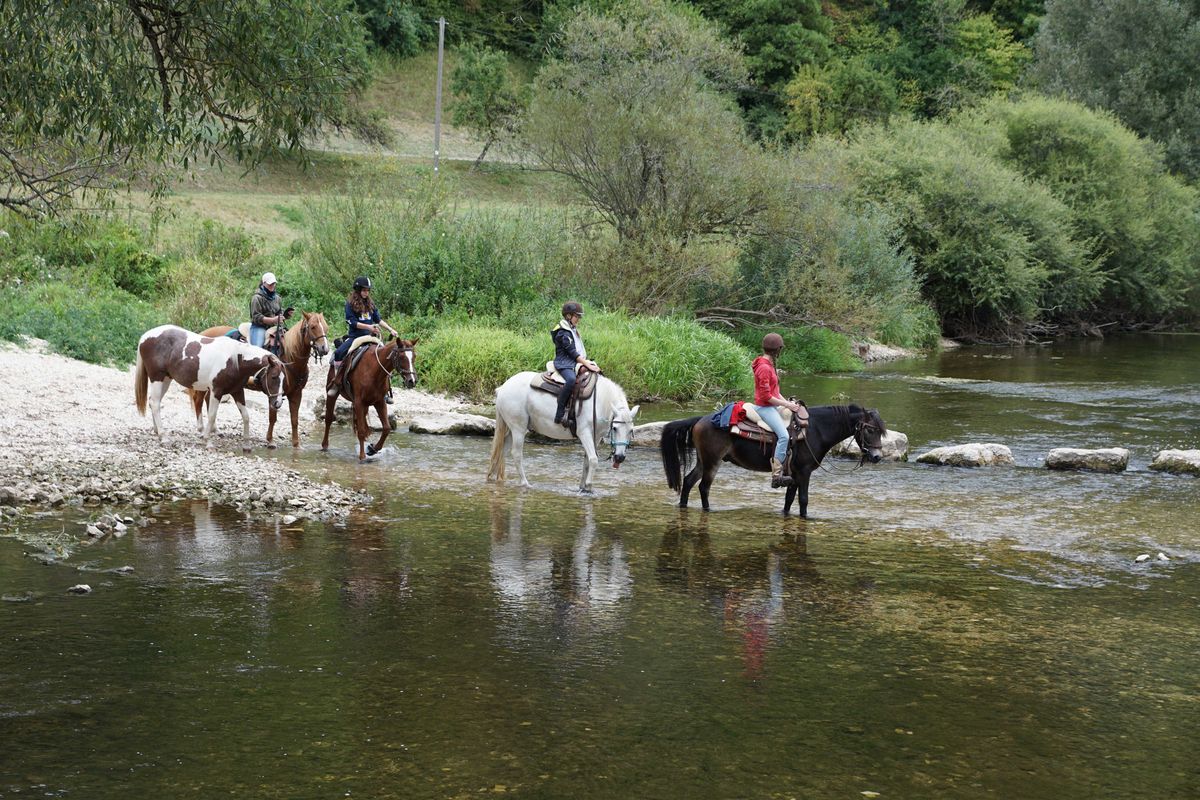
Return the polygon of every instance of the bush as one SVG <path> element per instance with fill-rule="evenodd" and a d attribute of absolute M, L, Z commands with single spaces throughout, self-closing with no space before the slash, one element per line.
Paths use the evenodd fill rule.
<path fill-rule="evenodd" d="M 1105 283 L 1090 316 L 1110 319 L 1119 315 L 1153 320 L 1188 309 L 1188 292 L 1200 275 L 1200 228 L 1196 226 L 1197 193 L 1166 172 L 1159 147 L 1140 138 L 1107 113 L 1090 110 L 1076 103 L 1031 95 L 1015 101 L 997 99 L 975 114 L 965 115 L 954 124 L 1015 170 L 1044 186 L 1073 211 L 1079 241 L 1086 243 Z"/>
<path fill-rule="evenodd" d="M 324 200 L 314 211 L 313 241 L 306 256 L 315 290 L 327 301 L 341 304 L 356 275 L 368 274 L 376 284 L 376 301 L 385 312 L 419 316 L 459 310 L 475 315 L 492 315 L 512 304 L 522 304 L 544 296 L 544 264 L 553 259 L 567 238 L 560 219 L 552 215 L 524 211 L 505 214 L 494 211 L 471 210 L 455 214 L 445 206 L 444 198 L 437 189 L 427 188 L 406 199 L 383 199 L 360 194 Z"/>
<path fill-rule="evenodd" d="M 850 339 L 844 335 L 825 328 L 800 326 L 788 328 L 772 328 L 783 336 L 786 345 L 777 362 L 778 369 L 801 374 L 809 374 L 821 372 L 841 372 L 861 369 L 862 363 L 854 354 L 854 348 Z M 766 330 L 746 327 L 735 332 L 735 339 L 755 354 L 761 353 L 761 343 Z"/>
<path fill-rule="evenodd" d="M 864 128 L 841 153 L 857 180 L 856 191 L 862 201 L 881 202 L 900 223 L 924 285 L 924 292 L 952 333 L 966 335 L 1003 335 L 1041 317 L 1044 310 L 1061 315 L 1087 308 L 1098 296 L 1104 280 L 1075 235 L 1075 221 L 1070 209 L 1043 187 L 993 158 L 973 150 L 955 131 L 940 123 L 909 123 L 889 128 Z M 838 147 L 826 141 L 822 147 Z"/>
<path fill-rule="evenodd" d="M 95 363 L 125 365 L 135 359 L 137 343 L 143 332 L 160 324 L 159 315 L 149 304 L 120 289 L 101 289 L 54 281 L 46 283 L 0 288 L 0 338 L 16 341 L 23 335 L 47 340 L 56 351 L 68 356 Z"/>
<path fill-rule="evenodd" d="M 689 319 L 630 317 L 623 313 L 589 310 L 583 332 L 589 356 L 598 362 L 606 375 L 622 385 L 630 399 L 692 400 L 699 396 L 742 394 L 752 391 L 749 352 L 725 335 L 706 329 Z M 554 355 L 549 333 L 558 315 L 544 312 L 542 319 L 526 319 L 519 329 L 504 328 L 493 322 L 450 321 L 437 327 L 419 346 L 420 382 L 435 390 L 468 395 L 478 400 L 490 400 L 494 390 L 514 373 L 525 370 L 540 371 Z"/>

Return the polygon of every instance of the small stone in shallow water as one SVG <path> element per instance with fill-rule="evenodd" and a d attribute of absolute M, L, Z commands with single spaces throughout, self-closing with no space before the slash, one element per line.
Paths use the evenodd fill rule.
<path fill-rule="evenodd" d="M 90 524 L 86 528 L 86 532 L 89 537 L 98 537 L 102 535 L 102 532 L 96 525 Z"/>
<path fill-rule="evenodd" d="M 128 574 L 134 572 L 134 567 L 130 565 L 127 565 L 114 569 L 114 571 L 119 574 Z"/>
<path fill-rule="evenodd" d="M 69 593 L 80 594 L 86 594 L 91 592 L 92 590 L 90 586 L 86 584 L 78 584 L 71 587 L 67 590 Z"/>
<path fill-rule="evenodd" d="M 1139 563 L 1147 561 L 1151 558 L 1149 554 L 1139 554 L 1134 560 Z"/>
<path fill-rule="evenodd" d="M 298 517 L 294 515 L 289 514 L 285 515 L 281 518 L 281 523 L 284 525 L 291 525 L 297 522 Z"/>
<path fill-rule="evenodd" d="M 1159 552 L 1157 555 L 1157 559 L 1161 561 L 1170 561 L 1169 557 L 1163 552 Z"/>

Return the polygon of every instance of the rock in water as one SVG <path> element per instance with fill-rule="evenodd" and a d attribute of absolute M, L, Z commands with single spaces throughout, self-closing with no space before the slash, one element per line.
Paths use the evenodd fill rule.
<path fill-rule="evenodd" d="M 1009 447 L 1001 444 L 991 443 L 973 443 L 935 448 L 917 457 L 916 462 L 940 465 L 974 467 L 1015 464 Z"/>
<path fill-rule="evenodd" d="M 78 584 L 71 587 L 67 590 L 69 593 L 80 594 L 86 594 L 92 591 L 90 585 L 84 584 Z"/>
<path fill-rule="evenodd" d="M 1086 470 L 1111 473 L 1124 471 L 1128 465 L 1130 450 L 1122 448 L 1084 449 L 1072 448 L 1054 448 L 1046 455 L 1045 466 L 1050 470 Z"/>

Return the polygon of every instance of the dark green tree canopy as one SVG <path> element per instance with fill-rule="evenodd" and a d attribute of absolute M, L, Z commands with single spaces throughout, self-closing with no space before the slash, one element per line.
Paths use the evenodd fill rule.
<path fill-rule="evenodd" d="M 187 163 L 192 159 L 228 153 L 237 159 L 253 161 L 278 148 L 301 149 L 304 137 L 323 124 L 343 120 L 348 96 L 363 84 L 367 71 L 363 27 L 345 0 L 194 0 L 184 3 L 162 0 L 63 0 L 53 3 L 5 0 L 0 20 L 0 193 L 0 205 L 37 214 L 54 210 L 79 190 L 103 186 L 118 168 L 143 160 Z"/>

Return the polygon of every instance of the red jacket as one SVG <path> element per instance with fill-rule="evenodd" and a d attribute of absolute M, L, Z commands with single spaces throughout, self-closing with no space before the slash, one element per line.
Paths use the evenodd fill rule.
<path fill-rule="evenodd" d="M 754 375 L 755 391 L 754 405 L 767 406 L 772 405 L 768 399 L 775 397 L 782 397 L 779 386 L 778 375 L 773 362 L 768 356 L 762 355 L 755 359 L 752 365 Z"/>

